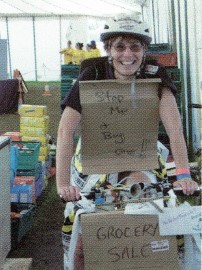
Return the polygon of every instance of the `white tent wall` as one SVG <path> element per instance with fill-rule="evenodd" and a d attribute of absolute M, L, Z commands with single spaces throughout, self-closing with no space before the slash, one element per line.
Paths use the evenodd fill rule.
<path fill-rule="evenodd" d="M 152 34 L 153 36 L 152 43 L 170 43 L 170 31 L 172 30 L 170 27 L 169 7 L 168 2 L 167 0 L 151 0 L 150 2 L 149 11 L 148 20 L 150 23 Z"/>
<path fill-rule="evenodd" d="M 10 3 L 7 13 L 1 13 L 0 22 L 0 38 L 8 40 L 8 78 L 11 78 L 14 69 L 18 68 L 21 72 L 25 80 L 50 81 L 60 80 L 60 66 L 63 62 L 63 57 L 59 53 L 60 49 L 66 47 L 67 40 L 71 40 L 73 45 L 77 42 L 84 42 L 84 47 L 88 41 L 95 40 L 103 55 L 105 55 L 103 44 L 99 41 L 99 36 L 108 18 L 113 16 L 119 12 L 136 12 L 141 19 L 148 21 L 152 29 L 153 20 L 152 17 L 153 15 L 159 23 L 158 31 L 159 31 L 157 41 L 153 37 L 153 42 L 168 42 L 168 33 L 167 29 L 168 19 L 166 4 L 166 0 L 155 0 L 154 3 L 159 3 L 160 7 L 160 13 L 156 11 L 152 16 L 151 8 L 151 0 L 120 0 L 115 3 L 108 0 L 103 1 L 108 8 L 103 11 L 100 5 L 100 12 L 95 12 L 95 6 L 102 1 L 97 0 L 95 5 L 89 7 L 88 12 L 91 13 L 93 9 L 94 15 L 86 15 L 84 10 L 81 15 L 72 15 L 73 10 L 68 14 L 67 6 L 63 10 L 65 14 L 60 15 L 56 13 L 60 4 L 65 1 L 61 0 L 56 3 L 53 0 L 50 5 L 42 6 L 38 5 L 38 13 L 36 6 L 41 3 L 41 0 L 38 2 L 29 1 L 29 5 L 24 1 L 24 6 L 16 5 L 16 1 L 7 0 L 0 4 L 0 8 L 5 6 L 5 3 Z M 52 14 L 44 12 L 49 8 L 53 10 Z M 89 3 L 93 0 L 89 0 L 85 2 L 85 7 Z M 73 0 L 76 6 L 78 6 L 77 0 Z M 30 6 L 33 13 L 29 10 Z"/>
<path fill-rule="evenodd" d="M 82 42 L 84 45 L 94 39 L 96 40 L 101 51 L 104 54 L 102 43 L 98 41 L 99 35 L 104 26 L 106 19 L 93 18 L 84 16 L 75 16 L 71 18 L 56 16 L 58 17 L 7 17 L 7 22 L 5 18 L 0 20 L 1 26 L 1 38 L 9 40 L 9 47 L 8 58 L 9 62 L 8 67 L 8 78 L 12 78 L 13 69 L 19 69 L 21 72 L 25 80 L 49 81 L 60 80 L 60 66 L 63 62 L 63 57 L 59 53 L 60 49 L 67 46 L 67 40 L 71 40 L 74 47 L 77 42 Z M 35 59 L 36 61 L 36 68 L 35 65 Z M 35 37 L 35 43 L 34 40 L 34 35 Z"/>
<path fill-rule="evenodd" d="M 202 62 L 201 56 L 202 50 L 201 46 L 202 42 L 202 38 L 201 34 L 202 28 L 202 19 L 201 14 L 202 10 L 201 5 L 201 0 L 192 0 L 188 1 L 184 0 L 175 1 L 176 32 L 177 34 L 177 45 L 179 58 L 179 65 L 182 71 L 184 100 L 183 105 L 183 123 L 185 128 L 185 132 L 189 154 L 190 160 L 194 160 L 194 156 L 197 150 L 202 147 L 201 113 L 201 109 L 194 106 L 194 104 L 198 104 L 200 108 L 201 102 L 202 78 L 202 74 L 201 70 Z"/>
<path fill-rule="evenodd" d="M 201 36 L 202 30 L 202 15 L 201 17 L 202 11 L 201 0 L 195 0 L 193 1 L 188 1 L 188 9 L 190 13 L 189 18 L 191 19 L 188 23 L 188 28 L 190 33 L 189 37 L 190 53 L 190 69 L 191 77 L 190 75 L 191 81 L 191 94 L 192 116 L 192 127 L 193 145 L 195 152 L 198 148 L 202 149 L 202 123 L 201 108 L 195 108 L 192 104 L 202 104 L 202 95 L 201 97 L 202 89 L 202 73 L 201 69 L 202 65 L 202 35 Z"/>

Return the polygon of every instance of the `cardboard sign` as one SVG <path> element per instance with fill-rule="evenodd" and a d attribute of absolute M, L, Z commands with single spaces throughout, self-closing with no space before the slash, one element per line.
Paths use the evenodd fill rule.
<path fill-rule="evenodd" d="M 180 207 L 177 207 L 169 209 L 170 208 L 166 209 L 164 213 L 159 214 L 160 235 L 174 235 L 193 234 L 197 234 L 202 233 L 202 219 L 201 206 L 183 207 L 184 206 Z"/>
<path fill-rule="evenodd" d="M 100 81 L 84 81 L 80 82 L 80 98 L 82 109 L 81 138 L 82 140 L 82 166 L 84 174 L 103 173 L 117 172 L 131 170 L 148 170 L 158 167 L 157 156 L 157 145 L 159 118 L 159 99 L 157 93 L 158 86 L 160 81 L 159 79 L 149 79 L 147 80 L 136 80 L 134 84 L 129 81 L 112 80 Z"/>
<path fill-rule="evenodd" d="M 82 234 L 84 249 L 85 270 L 90 270 L 126 270 L 137 270 L 141 269 L 146 270 L 154 270 L 179 269 L 176 237 L 170 236 L 163 237 L 159 235 L 158 219 L 158 215 L 124 215 L 123 211 L 110 211 L 88 214 L 82 214 L 81 218 Z"/>

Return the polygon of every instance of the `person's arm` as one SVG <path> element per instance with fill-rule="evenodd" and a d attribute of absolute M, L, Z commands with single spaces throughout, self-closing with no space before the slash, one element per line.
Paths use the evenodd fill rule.
<path fill-rule="evenodd" d="M 58 53 L 63 54 L 64 54 L 66 50 L 67 49 L 63 49 Z"/>
<path fill-rule="evenodd" d="M 176 187 L 181 187 L 184 193 L 188 195 L 193 193 L 198 186 L 196 182 L 191 180 L 190 174 L 188 160 L 187 150 L 183 132 L 180 115 L 177 106 L 175 98 L 171 91 L 167 88 L 162 88 L 162 95 L 160 101 L 160 108 L 159 106 L 160 117 L 168 135 L 170 140 L 170 145 L 172 153 L 175 163 L 176 167 L 176 171 L 181 171 L 186 173 L 180 174 L 179 178 L 182 178 L 178 181 L 176 181 L 172 184 Z"/>
<path fill-rule="evenodd" d="M 70 186 L 70 173 L 71 161 L 73 154 L 73 136 L 76 129 L 80 121 L 80 113 L 70 107 L 66 107 L 64 110 L 59 124 L 57 140 L 56 163 L 56 178 L 57 190 L 58 194 L 62 196 L 64 200 L 68 201 L 72 201 L 80 198 L 79 192 L 79 188 L 77 187 Z"/>

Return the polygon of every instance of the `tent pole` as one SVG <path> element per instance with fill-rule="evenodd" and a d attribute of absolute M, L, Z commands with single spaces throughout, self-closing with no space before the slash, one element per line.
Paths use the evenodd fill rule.
<path fill-rule="evenodd" d="M 60 45 L 60 51 L 62 47 L 62 40 L 61 42 L 62 38 L 62 19 L 60 15 L 59 18 L 59 31 Z M 62 56 L 60 53 L 60 64 L 62 64 Z"/>
<path fill-rule="evenodd" d="M 174 0 L 171 0 L 171 13 L 172 29 L 172 51 L 177 52 L 176 39 L 176 18 L 175 13 Z"/>
<path fill-rule="evenodd" d="M 39 80 L 36 78 L 38 77 L 37 74 L 37 63 L 36 48 L 36 43 L 35 28 L 35 18 L 33 15 L 32 19 L 33 23 L 33 35 L 34 49 L 34 55 L 35 69 L 35 81 Z"/>
<path fill-rule="evenodd" d="M 190 105 L 192 104 L 192 94 L 191 75 L 190 64 L 191 66 L 190 59 L 190 53 L 189 38 L 188 19 L 188 13 L 187 2 L 188 1 L 184 0 L 185 10 L 184 8 L 185 24 L 185 45 L 187 53 L 186 58 L 186 67 L 187 65 L 186 71 L 187 89 L 187 103 L 188 109 L 187 107 L 188 113 L 188 130 L 189 134 L 188 147 L 188 152 L 189 158 L 192 162 L 194 160 L 193 143 L 192 124 L 192 109 Z"/>
<path fill-rule="evenodd" d="M 182 97 L 181 95 L 182 103 L 182 110 L 183 120 L 182 118 L 183 126 L 183 131 L 185 138 L 186 144 L 187 142 L 187 126 L 186 122 L 187 118 L 186 103 L 186 92 L 187 86 L 185 83 L 185 76 L 184 69 L 183 52 L 182 38 L 181 23 L 180 3 L 180 0 L 178 0 L 177 10 L 178 20 L 179 39 L 179 55 L 180 61 L 181 79 L 181 87 Z"/>
<path fill-rule="evenodd" d="M 155 18 L 154 2 L 154 0 L 152 0 L 152 12 L 153 22 L 154 36 L 154 43 L 156 43 L 156 31 Z"/>
<path fill-rule="evenodd" d="M 8 18 L 6 15 L 6 21 L 7 35 L 8 53 L 9 60 L 10 74 L 10 78 L 12 78 L 12 70 L 11 59 L 10 44 L 9 30 L 8 23 Z"/>

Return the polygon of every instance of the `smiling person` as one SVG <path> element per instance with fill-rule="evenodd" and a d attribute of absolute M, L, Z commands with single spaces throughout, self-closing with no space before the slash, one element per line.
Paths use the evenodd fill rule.
<path fill-rule="evenodd" d="M 71 237 L 71 231 L 75 213 L 78 208 L 72 201 L 78 200 L 80 196 L 80 191 L 89 192 L 93 186 L 106 181 L 113 183 L 117 182 L 123 172 L 107 175 L 83 175 L 80 157 L 80 141 L 73 157 L 73 135 L 82 117 L 82 109 L 79 96 L 79 81 L 90 80 L 102 80 L 111 79 L 128 80 L 152 78 L 160 78 L 162 82 L 159 89 L 159 113 L 170 139 L 170 144 L 176 167 L 177 181 L 172 185 L 182 188 L 185 194 L 192 194 L 198 186 L 191 178 L 189 169 L 187 153 L 185 142 L 183 135 L 180 117 L 174 96 L 176 89 L 174 85 L 166 73 L 164 68 L 156 63 L 147 62 L 145 55 L 146 50 L 151 40 L 148 28 L 146 24 L 138 21 L 130 15 L 121 16 L 106 27 L 101 35 L 101 40 L 108 55 L 108 59 L 96 65 L 92 65 L 83 70 L 68 96 L 64 100 L 63 105 L 64 111 L 59 125 L 57 143 L 57 156 L 56 177 L 58 194 L 67 202 L 65 212 L 65 220 L 63 228 L 63 242 L 65 253 L 65 269 L 68 269 L 68 256 L 69 244 Z M 75 270 L 84 269 L 83 262 L 82 242 L 80 236 L 75 254 L 74 267 Z M 147 182 L 151 180 L 148 173 L 140 172 L 127 172 L 132 177 L 133 182 L 141 180 Z"/>

